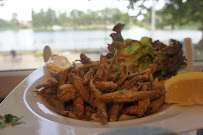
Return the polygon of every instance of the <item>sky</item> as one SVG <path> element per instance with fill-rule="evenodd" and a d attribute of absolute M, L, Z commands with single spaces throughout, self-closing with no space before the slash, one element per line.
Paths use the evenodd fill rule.
<path fill-rule="evenodd" d="M 30 21 L 31 19 L 31 13 L 32 9 L 37 12 L 38 12 L 42 9 L 46 11 L 49 7 L 57 12 L 62 12 L 66 11 L 68 13 L 74 9 L 80 10 L 84 12 L 88 9 L 93 10 L 100 10 L 108 7 L 109 8 L 114 8 L 114 7 L 118 8 L 123 12 L 127 12 L 131 15 L 135 15 L 140 11 L 136 10 L 129 10 L 127 7 L 129 3 L 128 0 L 6 0 L 4 6 L 0 6 L 0 18 L 6 20 L 10 20 L 12 16 L 13 13 L 16 13 L 17 15 L 18 20 L 23 21 Z M 156 8 L 157 10 L 164 6 L 163 5 L 163 0 L 159 0 L 158 4 L 157 2 L 156 4 Z M 148 0 L 146 4 L 147 6 L 151 6 L 152 4 L 152 0 Z M 142 19 L 142 18 L 143 17 L 139 18 Z"/>

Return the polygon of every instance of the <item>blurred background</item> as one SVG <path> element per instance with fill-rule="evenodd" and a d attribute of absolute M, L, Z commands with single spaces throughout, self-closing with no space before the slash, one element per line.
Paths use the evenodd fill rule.
<path fill-rule="evenodd" d="M 113 32 L 112 29 L 117 23 L 123 23 L 125 26 L 122 35 L 125 39 L 129 38 L 139 40 L 144 36 L 150 37 L 154 40 L 159 40 L 168 45 L 170 44 L 170 39 L 175 39 L 181 42 L 185 52 L 184 43 L 184 38 L 191 37 L 194 54 L 194 62 L 197 63 L 203 64 L 203 0 L 73 0 L 28 0 L 0 0 L 0 64 L 1 62 L 0 71 L 11 70 L 35 69 L 44 65 L 42 54 L 44 46 L 49 45 L 55 53 L 67 56 L 70 62 L 78 59 L 81 52 L 85 53 L 94 60 L 98 60 L 101 50 L 104 55 L 107 51 L 107 45 L 113 41 L 109 35 Z"/>

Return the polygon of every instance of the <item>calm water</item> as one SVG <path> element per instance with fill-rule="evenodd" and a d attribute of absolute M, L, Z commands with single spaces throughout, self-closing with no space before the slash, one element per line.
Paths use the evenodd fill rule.
<path fill-rule="evenodd" d="M 65 49 L 98 48 L 106 48 L 108 43 L 112 42 L 111 38 L 109 35 L 113 32 L 110 30 L 77 30 L 55 31 L 34 31 L 30 29 L 21 29 L 23 30 L 16 31 L 8 30 L 4 31 L 0 31 L 0 50 L 1 52 L 6 51 L 10 51 L 11 49 L 20 50 L 41 50 L 46 45 L 50 45 L 52 49 Z M 168 44 L 170 39 L 176 39 L 182 42 L 184 38 L 188 37 L 192 38 L 193 43 L 196 44 L 200 41 L 201 37 L 201 31 L 195 30 L 162 30 L 158 30 L 153 34 L 154 40 L 160 39 L 159 40 L 161 41 L 167 44 Z M 124 39 L 129 38 L 135 39 L 139 40 L 141 37 L 146 36 L 151 37 L 152 33 L 148 30 L 143 28 L 131 28 L 133 29 L 123 30 L 122 34 L 124 38 Z"/>

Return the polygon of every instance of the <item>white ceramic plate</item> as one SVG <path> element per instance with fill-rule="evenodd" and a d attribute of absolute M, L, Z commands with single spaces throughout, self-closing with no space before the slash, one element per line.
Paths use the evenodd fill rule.
<path fill-rule="evenodd" d="M 78 120 L 73 119 L 62 116 L 52 111 L 46 103 L 40 96 L 36 95 L 33 91 L 36 85 L 41 83 L 46 82 L 47 78 L 49 75 L 44 67 L 38 69 L 34 72 L 15 88 L 3 102 L 0 107 L 1 114 L 13 113 L 19 116 L 24 116 L 22 120 L 26 123 L 22 124 L 15 127 L 11 127 L 7 126 L 6 128 L 2 130 L 0 128 L 0 133 L 7 134 L 14 133 L 21 134 L 27 133 L 35 135 L 40 134 L 78 134 L 102 134 L 102 135 L 123 133 L 122 131 L 127 135 L 136 132 L 142 133 L 147 132 L 152 133 L 152 129 L 156 135 L 156 133 L 182 133 L 198 129 L 203 128 L 203 106 L 196 106 L 184 107 L 173 105 L 165 105 L 160 111 L 155 114 L 145 117 L 137 119 L 125 121 L 114 122 L 110 122 L 104 126 L 97 122 L 90 122 Z M 126 130 L 129 132 L 125 132 Z"/>

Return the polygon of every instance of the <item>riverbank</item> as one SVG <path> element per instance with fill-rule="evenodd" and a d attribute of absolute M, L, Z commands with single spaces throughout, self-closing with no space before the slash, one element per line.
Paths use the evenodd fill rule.
<path fill-rule="evenodd" d="M 38 56 L 34 53 L 30 52 L 25 52 L 27 53 L 17 53 L 16 57 L 14 58 L 8 53 L 0 53 L 0 61 L 1 65 L 0 67 L 0 71 L 11 70 L 19 70 L 36 69 L 40 67 L 45 65 L 42 54 Z M 100 56 L 98 51 L 61 51 L 57 51 L 55 50 L 53 54 L 57 54 L 62 55 L 68 58 L 68 59 L 71 63 L 75 61 L 80 59 L 80 54 L 83 53 L 87 55 L 92 61 L 96 61 L 99 60 Z M 195 61 L 195 64 L 203 64 L 202 58 L 201 61 Z"/>
<path fill-rule="evenodd" d="M 0 61 L 1 65 L 0 67 L 0 71 L 11 70 L 18 70 L 31 69 L 35 69 L 45 65 L 42 55 L 41 56 L 37 56 L 33 53 L 27 53 L 29 52 L 22 54 L 24 53 L 17 54 L 16 57 L 13 58 L 12 56 L 7 53 L 0 53 Z M 75 61 L 76 59 L 80 59 L 80 54 L 82 53 L 78 51 L 76 52 L 61 52 L 59 51 L 55 54 L 63 55 L 68 58 L 68 59 L 71 63 Z M 90 60 L 96 61 L 94 60 L 99 60 L 99 53 L 95 52 L 85 52 L 86 55 L 92 59 Z"/>

